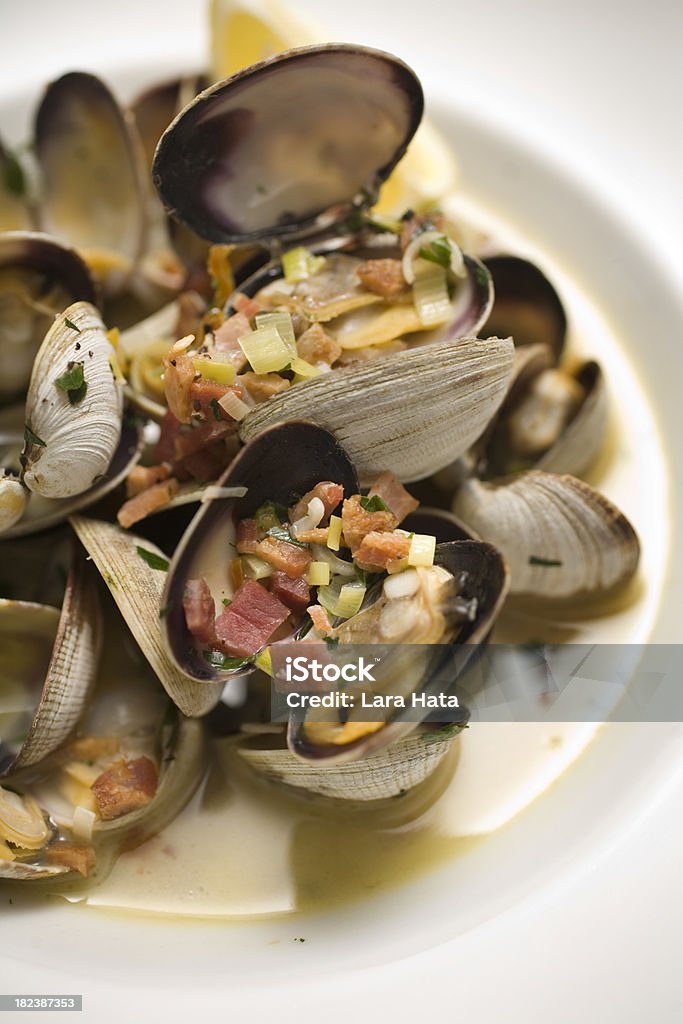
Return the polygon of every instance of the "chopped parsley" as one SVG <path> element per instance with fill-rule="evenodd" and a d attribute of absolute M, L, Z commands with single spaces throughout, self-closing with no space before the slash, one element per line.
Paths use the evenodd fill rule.
<path fill-rule="evenodd" d="M 454 737 L 463 730 L 468 728 L 467 724 L 463 722 L 458 722 L 445 725 L 441 728 L 435 731 L 425 732 L 422 737 L 423 741 L 427 745 L 443 741 L 443 740 Z"/>
<path fill-rule="evenodd" d="M 230 606 L 231 602 L 232 604 L 232 599 L 226 597 L 222 599 L 222 604 L 226 607 Z"/>
<path fill-rule="evenodd" d="M 232 670 L 241 668 L 253 664 L 254 656 L 244 657 L 234 657 L 228 656 L 217 650 L 203 650 L 202 655 L 207 662 L 213 667 L 225 670 Z"/>
<path fill-rule="evenodd" d="M 65 317 L 64 321 L 67 327 L 73 330 L 78 333 L 81 333 L 81 329 L 72 321 L 68 318 Z"/>
<path fill-rule="evenodd" d="M 24 438 L 26 443 L 43 447 L 47 447 L 46 442 L 44 441 L 33 432 L 26 423 L 24 426 Z"/>
<path fill-rule="evenodd" d="M 17 157 L 12 153 L 6 153 L 3 172 L 3 184 L 6 191 L 18 197 L 23 197 L 26 193 L 26 177 L 22 166 Z"/>
<path fill-rule="evenodd" d="M 306 544 L 299 541 L 292 537 L 288 530 L 282 526 L 278 526 L 267 529 L 267 535 L 277 540 L 288 543 L 301 548 L 307 548 Z"/>
<path fill-rule="evenodd" d="M 217 422 L 222 420 L 221 409 L 217 399 L 213 398 L 209 403 L 213 411 L 214 416 Z"/>
<path fill-rule="evenodd" d="M 84 362 L 69 362 L 66 372 L 55 380 L 56 386 L 67 393 L 70 404 L 74 405 L 82 401 L 86 394 L 88 385 L 84 378 Z"/>
<path fill-rule="evenodd" d="M 391 511 L 384 501 L 377 495 L 373 495 L 372 497 L 366 496 L 361 496 L 360 501 L 361 507 L 368 512 L 389 512 Z"/>
<path fill-rule="evenodd" d="M 169 567 L 169 561 L 153 552 L 140 546 L 136 546 L 137 554 L 153 569 L 161 571 L 167 571 Z"/>
<path fill-rule="evenodd" d="M 532 555 L 529 558 L 529 565 L 535 566 L 554 567 L 559 567 L 563 564 L 561 560 L 547 559 L 538 556 Z"/>
<path fill-rule="evenodd" d="M 435 239 L 428 245 L 420 247 L 419 252 L 419 256 L 442 267 L 447 270 L 450 268 L 452 256 L 452 250 L 450 241 L 445 235 Z"/>

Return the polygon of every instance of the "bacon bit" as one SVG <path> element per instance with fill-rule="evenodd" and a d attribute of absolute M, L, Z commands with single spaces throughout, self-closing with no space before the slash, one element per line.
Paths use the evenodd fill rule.
<path fill-rule="evenodd" d="M 243 585 L 245 578 L 243 564 L 240 558 L 234 558 L 230 564 L 230 573 L 234 591 L 237 591 Z"/>
<path fill-rule="evenodd" d="M 67 760 L 86 761 L 95 761 L 103 757 L 108 757 L 117 753 L 120 745 L 118 737 L 80 737 L 72 740 L 61 749 L 61 755 Z"/>
<path fill-rule="evenodd" d="M 326 610 L 321 606 L 317 604 L 308 607 L 307 611 L 317 632 L 324 635 L 332 631 L 332 627 Z"/>
<path fill-rule="evenodd" d="M 359 267 L 357 272 L 362 284 L 370 291 L 384 298 L 392 299 L 398 297 L 407 291 L 408 286 L 403 275 L 402 264 L 400 260 L 387 258 L 388 259 L 372 259 L 365 262 Z"/>
<path fill-rule="evenodd" d="M 257 374 L 250 371 L 239 376 L 240 383 L 244 385 L 251 396 L 257 403 L 262 402 L 290 388 L 290 381 L 276 373 Z"/>
<path fill-rule="evenodd" d="M 323 362 L 331 366 L 340 356 L 342 352 L 342 347 L 334 338 L 329 335 L 319 323 L 314 323 L 300 335 L 297 341 L 297 350 L 299 357 L 314 365 Z"/>
<path fill-rule="evenodd" d="M 82 844 L 61 840 L 47 847 L 45 851 L 45 859 L 48 864 L 60 865 L 76 871 L 84 877 L 88 876 L 96 862 L 96 855 L 92 846 L 88 844 Z"/>
<path fill-rule="evenodd" d="M 213 442 L 222 441 L 234 434 L 235 426 L 234 421 L 217 421 L 213 417 L 206 422 L 194 424 L 191 429 L 179 431 L 175 438 L 174 451 L 174 461 L 181 461 L 188 456 L 204 450 Z"/>
<path fill-rule="evenodd" d="M 378 496 L 388 507 L 400 523 L 411 513 L 417 509 L 420 503 L 406 490 L 398 479 L 390 472 L 384 472 L 373 484 L 369 492 L 369 497 Z"/>
<path fill-rule="evenodd" d="M 190 387 L 190 397 L 192 401 L 193 412 L 201 412 L 207 420 L 230 419 L 217 403 L 228 391 L 233 390 L 239 391 L 241 396 L 241 389 L 234 389 L 224 384 L 202 378 L 193 381 Z"/>
<path fill-rule="evenodd" d="M 273 537 L 267 537 L 259 543 L 256 554 L 276 569 L 285 573 L 291 577 L 298 577 L 305 574 L 312 559 L 310 551 L 287 542 L 279 540 Z"/>
<path fill-rule="evenodd" d="M 370 571 L 384 571 L 391 562 L 405 558 L 409 552 L 411 541 L 409 537 L 399 533 L 373 531 L 365 535 L 359 547 L 354 553 L 354 561 L 360 568 Z"/>
<path fill-rule="evenodd" d="M 197 335 L 201 318 L 205 308 L 205 301 L 195 291 L 187 291 L 180 294 L 177 300 L 178 308 L 178 315 L 175 328 L 175 338 L 181 338 L 191 334 Z"/>
<path fill-rule="evenodd" d="M 363 509 L 360 503 L 360 495 L 354 495 L 350 498 L 345 500 L 342 509 L 342 529 L 346 545 L 351 548 L 352 554 L 359 548 L 365 536 L 372 532 L 385 532 L 394 530 L 398 524 L 396 516 L 391 511 L 384 511 L 370 512 Z"/>
<path fill-rule="evenodd" d="M 154 449 L 154 457 L 158 463 L 173 462 L 176 457 L 175 444 L 180 428 L 180 423 L 173 413 L 169 410 L 165 415 L 161 423 L 160 437 Z"/>
<path fill-rule="evenodd" d="M 191 389 L 195 376 L 194 364 L 191 358 L 184 354 L 172 354 L 164 360 L 164 388 L 168 406 L 179 422 L 189 424 L 193 410 Z"/>
<path fill-rule="evenodd" d="M 260 303 L 254 299 L 250 298 L 243 293 L 237 293 L 233 301 L 233 305 L 236 311 L 245 315 L 248 319 L 252 319 L 261 311 L 262 307 Z"/>
<path fill-rule="evenodd" d="M 198 641 L 210 644 L 214 638 L 216 613 L 214 600 L 207 582 L 204 578 L 188 580 L 185 586 L 183 597 L 183 607 L 187 628 Z"/>
<path fill-rule="evenodd" d="M 436 230 L 441 231 L 444 229 L 445 220 L 442 214 L 434 212 L 429 214 L 419 215 L 414 215 L 403 221 L 403 225 L 400 240 L 401 248 L 404 252 L 418 231 L 426 224 L 432 225 Z"/>
<path fill-rule="evenodd" d="M 271 579 L 271 592 L 276 596 L 289 608 L 298 612 L 303 612 L 310 599 L 310 589 L 304 577 L 292 578 L 283 572 L 275 571 Z"/>
<path fill-rule="evenodd" d="M 237 551 L 241 554 L 256 554 L 258 550 L 258 546 L 262 536 L 262 530 L 261 532 L 255 519 L 243 519 L 238 523 L 237 530 Z"/>
<path fill-rule="evenodd" d="M 295 522 L 307 514 L 308 504 L 312 499 L 318 497 L 323 503 L 324 507 L 323 524 L 342 500 L 344 492 L 341 485 L 328 481 L 323 481 L 305 494 L 289 511 L 289 518 L 291 522 Z"/>
<path fill-rule="evenodd" d="M 232 454 L 223 443 L 218 442 L 185 457 L 176 464 L 176 472 L 186 479 L 190 477 L 200 483 L 206 483 L 217 479 L 227 467 L 232 458 Z"/>
<path fill-rule="evenodd" d="M 232 602 L 218 618 L 215 624 L 216 638 L 219 648 L 226 653 L 242 657 L 254 655 L 266 644 L 277 629 L 289 616 L 289 608 L 256 581 L 246 580 L 234 595 Z"/>
<path fill-rule="evenodd" d="M 120 525 L 125 529 L 145 518 L 153 512 L 167 505 L 178 491 L 179 483 L 176 478 L 172 477 L 167 480 L 152 486 L 124 503 L 117 513 L 117 519 Z"/>
<path fill-rule="evenodd" d="M 136 466 L 130 471 L 126 481 L 126 493 L 128 498 L 132 498 L 146 490 L 150 487 L 167 479 L 170 474 L 170 465 L 163 463 L 162 464 L 148 467 Z"/>
<path fill-rule="evenodd" d="M 158 778 L 155 764 L 148 757 L 141 757 L 134 760 L 121 759 L 100 775 L 91 786 L 101 818 L 105 820 L 112 820 L 149 804 L 156 794 Z"/>
<path fill-rule="evenodd" d="M 307 531 L 303 531 L 297 534 L 297 540 L 302 543 L 309 544 L 315 544 L 323 546 L 327 544 L 329 533 L 329 527 L 317 528 Z"/>
<path fill-rule="evenodd" d="M 247 363 L 246 357 L 238 343 L 238 338 L 251 331 L 249 320 L 243 313 L 236 313 L 225 321 L 214 333 L 214 344 L 217 350 L 228 357 L 229 361 L 235 368 L 237 372 L 241 371 Z"/>

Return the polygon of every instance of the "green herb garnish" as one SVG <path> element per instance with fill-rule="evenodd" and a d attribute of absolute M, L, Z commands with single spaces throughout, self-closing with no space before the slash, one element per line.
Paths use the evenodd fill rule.
<path fill-rule="evenodd" d="M 282 523 L 287 517 L 287 512 L 284 507 L 273 502 L 268 501 L 261 505 L 256 511 L 254 517 L 256 521 L 258 528 L 264 532 L 268 532 L 271 529 L 280 527 Z"/>
<path fill-rule="evenodd" d="M 328 648 L 336 648 L 340 642 L 339 638 L 326 636 L 324 637 L 324 641 Z"/>
<path fill-rule="evenodd" d="M 73 330 L 78 333 L 81 333 L 81 329 L 74 323 L 70 319 L 65 317 L 64 321 L 67 327 Z"/>
<path fill-rule="evenodd" d="M 237 669 L 252 664 L 255 656 L 241 657 L 231 657 L 226 655 L 219 651 L 213 650 L 203 650 L 202 655 L 207 662 L 213 667 L 228 670 Z"/>
<path fill-rule="evenodd" d="M 462 731 L 469 727 L 466 723 L 458 722 L 446 725 L 435 731 L 430 731 L 423 734 L 422 738 L 425 744 L 432 744 L 455 736 Z"/>
<path fill-rule="evenodd" d="M 475 265 L 474 271 L 477 284 L 481 287 L 488 287 L 490 283 L 491 277 L 490 272 L 484 267 L 480 265 Z"/>
<path fill-rule="evenodd" d="M 301 542 L 292 537 L 288 530 L 282 526 L 278 526 L 267 529 L 267 535 L 277 540 L 288 543 L 301 548 L 307 548 L 307 544 Z"/>
<path fill-rule="evenodd" d="M 164 606 L 160 609 L 159 616 L 160 619 L 165 619 L 171 611 L 173 607 L 174 602 L 171 600 Z"/>
<path fill-rule="evenodd" d="M 26 423 L 24 426 L 24 438 L 26 443 L 44 447 L 47 447 L 46 442 L 40 438 L 31 430 Z"/>
<path fill-rule="evenodd" d="M 6 191 L 18 197 L 23 197 L 26 193 L 26 180 L 23 168 L 18 159 L 13 153 L 6 153 L 3 177 L 3 183 Z"/>
<path fill-rule="evenodd" d="M 382 511 L 389 512 L 391 511 L 384 501 L 377 495 L 373 495 L 372 497 L 366 496 L 361 496 L 360 501 L 361 506 L 364 510 L 372 513 Z"/>
<path fill-rule="evenodd" d="M 84 378 L 84 362 L 69 362 L 66 372 L 55 380 L 56 386 L 67 393 L 70 404 L 74 405 L 79 403 L 84 398 L 87 391 L 87 383 Z"/>
<path fill-rule="evenodd" d="M 222 421 L 221 408 L 217 399 L 213 398 L 209 403 L 213 411 L 215 419 L 218 421 Z"/>
<path fill-rule="evenodd" d="M 228 598 L 223 598 L 222 600 L 222 604 L 226 607 L 230 606 L 232 602 L 232 599 Z"/>
<path fill-rule="evenodd" d="M 153 552 L 140 546 L 136 546 L 137 554 L 153 569 L 161 571 L 167 571 L 169 567 L 169 561 Z"/>
<path fill-rule="evenodd" d="M 535 566 L 554 567 L 562 566 L 563 562 L 559 560 L 547 559 L 533 555 L 529 556 L 529 565 Z"/>
<path fill-rule="evenodd" d="M 428 245 L 420 247 L 419 252 L 419 256 L 442 267 L 447 270 L 450 268 L 452 256 L 452 249 L 450 241 L 445 235 L 435 239 Z"/>

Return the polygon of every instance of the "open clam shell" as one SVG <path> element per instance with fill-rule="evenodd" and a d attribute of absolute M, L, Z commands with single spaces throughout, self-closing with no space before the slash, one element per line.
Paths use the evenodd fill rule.
<path fill-rule="evenodd" d="M 423 671 L 412 691 L 427 696 L 452 690 L 460 674 L 480 644 L 486 640 L 505 600 L 509 586 L 507 565 L 500 552 L 489 544 L 473 541 L 456 541 L 437 545 L 435 564 L 445 568 L 456 580 L 462 578 L 460 596 L 467 601 L 475 600 L 474 617 L 460 623 L 454 641 L 433 645 L 426 653 Z M 308 710 L 294 709 L 289 718 L 287 741 L 290 751 L 303 759 L 317 764 L 346 765 L 359 761 L 412 733 L 419 725 L 414 709 L 408 708 L 405 713 L 401 709 L 389 710 L 380 727 L 346 743 L 322 742 L 307 734 Z M 425 708 L 424 719 L 430 711 Z"/>
<path fill-rule="evenodd" d="M 83 712 L 94 686 L 101 647 L 101 616 L 95 582 L 80 551 L 74 550 L 61 609 L 29 602 L 0 599 L 0 659 L 3 671 L 3 734 L 0 746 L 0 777 L 4 777 L 41 761 L 54 751 L 72 732 Z M 14 741 L 11 733 L 20 727 L 32 700 L 36 702 L 25 737 Z"/>
<path fill-rule="evenodd" d="M 454 512 L 480 536 L 500 549 L 508 560 L 511 576 L 511 592 L 551 598 L 565 598 L 581 593 L 606 591 L 632 578 L 637 568 L 640 549 L 636 533 L 629 521 L 609 500 L 584 482 L 569 475 L 557 475 L 534 470 L 510 479 L 485 483 L 472 479 L 464 483 L 455 495 L 453 506 Z"/>
<path fill-rule="evenodd" d="M 406 792 L 425 781 L 443 762 L 457 740 L 459 729 L 451 726 L 438 732 L 421 729 L 351 765 L 333 765 L 304 762 L 285 748 L 274 746 L 271 737 L 257 737 L 241 743 L 237 748 L 238 755 L 258 774 L 272 781 L 333 799 L 364 802 L 391 798 Z"/>
<path fill-rule="evenodd" d="M 55 316 L 76 300 L 93 302 L 95 298 L 94 285 L 87 267 L 76 252 L 44 234 L 28 231 L 8 231 L 0 235 L 0 399 L 21 393 L 28 383 L 34 358 L 43 339 Z"/>
<path fill-rule="evenodd" d="M 423 115 L 422 87 L 411 69 L 390 54 L 360 46 L 332 44 L 291 50 L 250 67 L 207 89 L 183 110 L 160 139 L 153 168 L 154 183 L 169 213 L 206 239 L 217 242 L 241 242 L 279 236 L 296 237 L 325 221 L 341 220 L 363 196 L 373 196 L 402 157 Z"/>
<path fill-rule="evenodd" d="M 35 133 L 35 153 L 42 174 L 43 196 L 40 212 L 41 226 L 51 234 L 73 246 L 79 251 L 108 295 L 116 294 L 124 287 L 143 250 L 146 227 L 145 206 L 144 158 L 131 115 L 124 113 L 105 84 L 94 75 L 72 71 L 49 85 L 36 114 Z"/>
<path fill-rule="evenodd" d="M 273 425 L 295 419 L 309 419 L 333 433 L 355 465 L 362 481 L 370 481 L 388 469 L 404 482 L 423 479 L 452 462 L 475 442 L 503 401 L 512 371 L 514 347 L 511 339 L 462 338 L 398 353 L 366 364 L 333 371 L 297 385 L 251 410 L 240 423 L 239 435 L 247 443 Z"/>
<path fill-rule="evenodd" d="M 554 287 L 542 271 L 532 262 L 517 256 L 499 254 L 485 258 L 485 264 L 493 279 L 495 298 L 489 318 L 484 328 L 485 332 L 514 336 L 516 346 L 538 344 L 547 345 L 553 353 L 555 362 L 559 360 L 564 347 L 567 329 L 567 317 L 562 303 Z"/>
<path fill-rule="evenodd" d="M 223 681 L 214 681 L 207 674 L 200 684 L 170 658 L 162 639 L 161 625 L 166 621 L 160 617 L 169 604 L 165 598 L 166 573 L 164 568 L 153 568 L 150 562 L 167 567 L 168 561 L 163 552 L 150 541 L 136 536 L 111 523 L 76 516 L 71 519 L 72 526 L 102 576 L 138 645 L 166 691 L 178 708 L 187 716 L 199 716 L 208 712 L 219 701 L 223 688 Z"/>
<path fill-rule="evenodd" d="M 303 495 L 322 480 L 329 480 L 342 485 L 346 494 L 358 493 L 357 475 L 348 456 L 329 432 L 309 422 L 289 422 L 269 429 L 243 448 L 218 483 L 219 488 L 246 490 L 243 496 L 218 497 L 204 504 L 193 518 L 173 556 L 161 604 L 169 609 L 161 624 L 164 645 L 176 668 L 199 682 L 227 679 L 245 670 L 219 670 L 204 659 L 187 627 L 183 610 L 183 593 L 188 580 L 204 576 L 217 605 L 234 590 L 229 571 L 231 553 L 234 549 L 237 520 L 251 516 L 266 500 L 289 505 L 293 494 Z"/>

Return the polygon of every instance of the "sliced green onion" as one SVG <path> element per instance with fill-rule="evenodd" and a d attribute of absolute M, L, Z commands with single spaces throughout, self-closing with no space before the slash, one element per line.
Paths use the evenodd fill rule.
<path fill-rule="evenodd" d="M 424 269 L 420 266 L 413 287 L 413 296 L 417 314 L 424 327 L 431 327 L 443 323 L 448 320 L 451 314 L 451 305 L 448 292 L 446 271 L 434 264 L 424 264 Z"/>
<path fill-rule="evenodd" d="M 297 283 L 304 280 L 318 272 L 325 264 L 325 258 L 316 256 L 304 247 L 297 247 L 284 253 L 282 257 L 282 263 L 285 280 L 289 283 Z"/>
<path fill-rule="evenodd" d="M 264 327 L 239 338 L 238 342 L 245 356 L 255 372 L 260 375 L 284 369 L 291 361 L 292 356 L 289 349 L 276 328 L 272 327 Z"/>
<path fill-rule="evenodd" d="M 402 263 L 403 274 L 407 283 L 411 284 L 415 281 L 417 274 L 417 267 L 420 261 L 426 261 L 436 265 L 458 277 L 462 278 L 466 276 L 467 272 L 462 251 L 456 243 L 442 232 L 435 230 L 426 230 L 415 235 L 407 246 L 403 256 Z"/>

